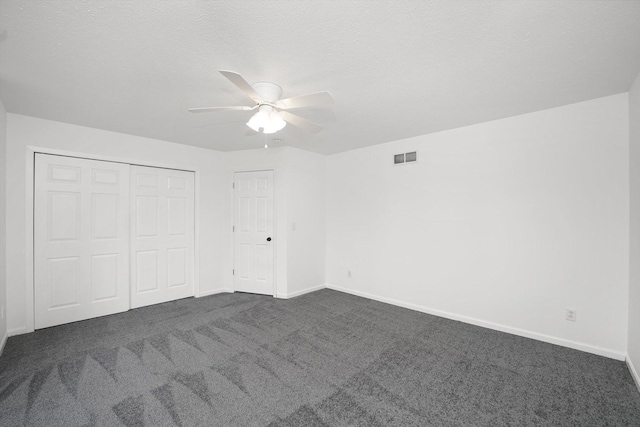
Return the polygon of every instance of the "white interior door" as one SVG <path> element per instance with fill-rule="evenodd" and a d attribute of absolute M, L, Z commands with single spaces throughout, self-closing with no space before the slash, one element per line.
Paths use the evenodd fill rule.
<path fill-rule="evenodd" d="M 273 232 L 274 228 L 273 219 L 273 171 L 258 171 L 254 172 L 239 172 L 234 174 L 234 290 L 238 291 L 262 294 L 274 295 L 274 251 Z"/>
<path fill-rule="evenodd" d="M 131 307 L 134 308 L 194 296 L 194 172 L 137 166 L 131 166 Z"/>
<path fill-rule="evenodd" d="M 42 328 L 129 310 L 129 165 L 116 163 L 40 154 L 36 154 L 35 165 L 34 260 L 35 328 Z"/>

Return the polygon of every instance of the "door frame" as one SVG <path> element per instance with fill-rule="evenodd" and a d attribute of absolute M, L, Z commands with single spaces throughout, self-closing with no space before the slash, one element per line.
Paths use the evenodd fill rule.
<path fill-rule="evenodd" d="M 28 145 L 26 149 L 26 230 L 26 244 L 25 248 L 26 268 L 25 276 L 26 280 L 25 287 L 26 299 L 26 333 L 34 332 L 35 326 L 34 251 L 34 233 L 35 157 L 36 153 L 119 163 L 144 166 L 187 171 L 194 173 L 194 268 L 194 297 L 200 297 L 199 263 L 200 257 L 199 244 L 200 214 L 200 169 L 192 165 L 169 163 L 161 163 L 133 160 L 129 158 L 116 156 L 109 156 L 48 148 Z"/>
<path fill-rule="evenodd" d="M 231 217 L 231 224 L 233 228 L 235 225 L 235 215 L 236 211 L 235 200 L 235 188 L 234 186 L 236 173 L 265 172 L 268 171 L 272 172 L 273 176 L 273 238 L 275 242 L 273 253 L 273 279 L 272 296 L 277 298 L 278 282 L 278 252 L 281 245 L 278 236 L 278 232 L 277 203 L 278 199 L 277 194 L 277 176 L 275 168 L 261 168 L 259 169 L 248 169 L 233 170 L 231 178 L 232 186 L 232 191 L 231 198 L 232 202 Z M 232 230 L 231 261 L 232 269 L 235 269 L 235 240 L 236 234 Z M 231 286 L 232 292 L 236 292 L 235 285 L 235 276 L 231 275 Z"/>

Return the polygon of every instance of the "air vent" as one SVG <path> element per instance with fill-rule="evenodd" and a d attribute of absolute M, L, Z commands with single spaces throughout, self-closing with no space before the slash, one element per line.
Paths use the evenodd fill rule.
<path fill-rule="evenodd" d="M 413 162 L 417 162 L 417 152 L 413 151 L 415 152 L 411 152 L 400 154 L 398 154 L 394 155 L 394 163 L 395 165 Z"/>

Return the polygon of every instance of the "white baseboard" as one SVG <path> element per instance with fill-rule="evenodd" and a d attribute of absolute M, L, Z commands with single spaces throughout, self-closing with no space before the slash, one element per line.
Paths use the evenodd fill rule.
<path fill-rule="evenodd" d="M 21 327 L 17 328 L 9 329 L 7 332 L 8 337 L 19 335 L 27 333 L 27 328 L 25 327 Z"/>
<path fill-rule="evenodd" d="M 235 292 L 231 289 L 225 288 L 220 288 L 222 289 L 218 289 L 200 292 L 200 294 L 196 297 L 203 297 L 216 294 L 223 293 L 231 293 Z"/>
<path fill-rule="evenodd" d="M 5 332 L 3 337 L 1 341 L 0 342 L 0 356 L 2 355 L 4 348 L 8 338 L 8 334 Z"/>
<path fill-rule="evenodd" d="M 217 289 L 201 292 L 200 295 L 196 296 L 197 298 L 202 297 L 223 293 L 231 293 L 235 292 L 231 289 L 226 288 Z M 27 327 L 20 327 L 18 328 L 14 328 L 8 330 L 5 338 L 10 337 L 27 333 Z M 2 345 L 4 345 L 4 341 L 3 343 Z M 1 349 L 0 352 L 1 355 Z"/>
<path fill-rule="evenodd" d="M 289 299 L 325 288 L 331 289 L 342 292 L 413 310 L 441 317 L 520 336 L 570 348 L 610 358 L 626 362 L 640 392 L 640 377 L 633 364 L 626 353 L 551 336 L 470 317 L 405 302 L 343 287 L 326 283 L 287 294 L 281 294 L 276 297 L 283 299 Z M 0 343 L 0 355 L 8 337 L 26 333 L 26 327 L 9 329 Z M 199 293 L 198 297 L 202 297 L 222 293 L 232 293 L 233 289 L 222 288 Z"/>
<path fill-rule="evenodd" d="M 638 372 L 632 362 L 628 354 L 627 353 L 626 359 L 626 363 L 638 390 L 640 393 L 640 376 Z"/>
<path fill-rule="evenodd" d="M 326 284 L 321 284 L 314 286 L 310 287 L 297 291 L 290 293 L 277 295 L 277 298 L 284 299 L 288 299 L 303 295 L 304 294 L 310 293 L 318 290 L 326 288 Z"/>
<path fill-rule="evenodd" d="M 401 301 L 343 287 L 330 284 L 326 284 L 327 288 L 347 293 L 382 302 L 421 312 L 486 328 L 508 333 L 574 349 L 610 358 L 621 361 L 625 361 L 626 353 L 569 340 L 535 332 L 512 327 L 492 322 L 435 309 L 415 304 Z"/>

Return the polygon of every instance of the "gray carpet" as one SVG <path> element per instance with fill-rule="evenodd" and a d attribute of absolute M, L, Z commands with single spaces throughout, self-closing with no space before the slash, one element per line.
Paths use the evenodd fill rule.
<path fill-rule="evenodd" d="M 640 425 L 640 396 L 624 363 L 585 353 L 432 316 L 329 290 L 321 290 L 289 301 L 248 294 L 224 294 L 163 304 L 10 338 L 0 359 L 0 426 L 38 425 L 219 426 L 322 426 L 327 425 L 382 426 L 499 426 L 503 425 L 606 426 Z"/>

